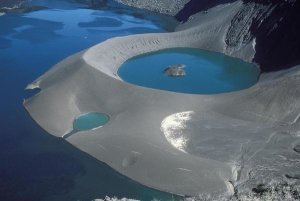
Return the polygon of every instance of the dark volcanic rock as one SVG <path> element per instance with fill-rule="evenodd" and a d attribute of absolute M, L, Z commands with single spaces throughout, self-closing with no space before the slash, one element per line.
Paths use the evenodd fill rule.
<path fill-rule="evenodd" d="M 298 153 L 300 153 L 300 145 L 298 145 L 294 147 L 293 150 Z"/>
<path fill-rule="evenodd" d="M 250 42 L 255 38 L 256 42 L 256 53 L 254 59 L 255 62 L 259 64 L 263 72 L 277 71 L 291 67 L 300 63 L 300 42 L 299 38 L 300 34 L 300 1 L 292 0 L 288 0 L 284 1 L 280 0 L 243 0 L 244 5 L 240 11 L 236 15 L 233 19 L 231 25 L 228 30 L 225 41 L 229 48 L 239 47 Z M 210 8 L 222 3 L 234 2 L 230 0 L 192 0 L 177 14 L 176 18 L 181 21 L 186 21 L 188 17 L 196 13 Z"/>
<path fill-rule="evenodd" d="M 180 12 L 176 15 L 176 19 L 180 21 L 187 21 L 188 18 L 192 15 L 198 12 L 203 11 L 218 5 L 221 4 L 237 1 L 235 0 L 192 0 L 188 2 Z"/>
<path fill-rule="evenodd" d="M 286 174 L 285 176 L 287 177 L 285 178 L 292 179 L 300 180 L 300 174 Z"/>
<path fill-rule="evenodd" d="M 253 35 L 256 39 L 256 53 L 254 61 L 260 64 L 262 71 L 268 72 L 271 71 L 275 71 L 291 67 L 300 63 L 300 42 L 299 38 L 300 34 L 300 1 L 273 1 L 269 4 L 274 8 L 272 12 L 261 22 L 258 20 L 254 21 L 250 29 L 252 37 Z"/>
<path fill-rule="evenodd" d="M 259 184 L 258 186 L 252 189 L 253 192 L 257 194 L 261 195 L 269 191 L 269 189 L 263 184 Z"/>
<path fill-rule="evenodd" d="M 179 65 L 170 66 L 163 71 L 164 74 L 171 77 L 181 77 L 186 75 L 185 68 L 184 70 L 185 66 L 186 65 L 181 64 L 177 64 Z"/>

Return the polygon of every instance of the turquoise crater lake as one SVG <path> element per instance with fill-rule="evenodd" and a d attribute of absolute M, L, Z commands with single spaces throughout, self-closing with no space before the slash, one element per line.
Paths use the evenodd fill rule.
<path fill-rule="evenodd" d="M 82 131 L 95 129 L 100 127 L 107 123 L 109 120 L 109 116 L 103 113 L 91 112 L 89 113 L 88 113 L 81 115 L 74 120 L 73 125 L 73 130 L 76 131 Z"/>
<path fill-rule="evenodd" d="M 241 90 L 248 88 L 256 83 L 260 74 L 260 70 L 256 65 L 245 62 L 239 59 L 230 57 L 220 53 L 213 52 L 192 48 L 175 48 L 173 49 L 166 49 L 145 54 L 134 57 L 125 62 L 118 70 L 118 75 L 125 81 L 137 85 L 145 87 L 182 93 L 201 94 L 215 94 Z"/>

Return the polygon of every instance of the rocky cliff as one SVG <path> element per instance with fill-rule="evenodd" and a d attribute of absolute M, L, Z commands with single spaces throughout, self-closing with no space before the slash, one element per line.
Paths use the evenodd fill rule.
<path fill-rule="evenodd" d="M 227 51 L 236 50 L 254 41 L 256 53 L 253 61 L 259 64 L 263 72 L 275 71 L 291 67 L 300 63 L 300 40 L 297 39 L 300 34 L 300 2 L 295 0 L 289 0 L 285 1 L 279 0 L 243 0 L 243 5 L 239 12 L 235 15 L 227 32 L 225 39 L 227 46 Z M 193 15 L 224 3 L 230 3 L 237 0 L 189 0 L 155 0 L 151 1 L 131 0 L 115 0 L 124 4 L 167 14 L 174 15 L 180 21 L 185 22 Z"/>
<path fill-rule="evenodd" d="M 225 40 L 228 48 L 236 48 L 244 44 L 250 43 L 254 38 L 256 43 L 255 47 L 256 53 L 254 59 L 261 67 L 263 72 L 275 71 L 293 66 L 300 63 L 300 41 L 298 37 L 300 34 L 300 2 L 295 0 L 284 1 L 274 0 L 243 0 L 244 5 L 232 20 L 231 26 L 228 30 Z M 234 2 L 231 0 L 216 0 L 212 1 L 202 0 L 191 0 L 176 16 L 177 19 L 181 21 L 186 21 L 191 15 L 215 6 L 221 3 Z"/>
<path fill-rule="evenodd" d="M 148 1 L 142 0 L 113 0 L 120 3 L 135 7 L 143 9 L 145 9 L 157 12 L 164 14 L 175 16 L 184 6 L 189 0 L 146 0 Z"/>

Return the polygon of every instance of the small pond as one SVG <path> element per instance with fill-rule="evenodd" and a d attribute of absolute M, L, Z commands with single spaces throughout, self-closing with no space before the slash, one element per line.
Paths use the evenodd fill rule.
<path fill-rule="evenodd" d="M 109 120 L 109 116 L 103 113 L 91 112 L 89 113 L 88 113 L 81 115 L 74 120 L 73 125 L 73 130 L 76 131 L 82 131 L 95 129 L 100 127 L 107 123 Z"/>

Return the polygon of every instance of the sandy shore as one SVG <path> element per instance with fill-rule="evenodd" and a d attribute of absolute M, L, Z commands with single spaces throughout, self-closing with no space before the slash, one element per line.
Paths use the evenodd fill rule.
<path fill-rule="evenodd" d="M 294 87 L 300 83 L 299 66 L 287 71 L 270 74 L 263 74 L 256 85 L 243 91 L 216 95 L 190 95 L 157 90 L 136 86 L 124 82 L 117 76 L 117 70 L 123 62 L 136 55 L 165 48 L 180 47 L 192 47 L 221 52 L 248 61 L 253 59 L 255 45 L 249 45 L 228 51 L 225 47 L 224 36 L 232 18 L 243 4 L 239 2 L 213 8 L 207 12 L 198 14 L 188 23 L 180 26 L 175 33 L 149 34 L 113 38 L 70 57 L 58 64 L 27 87 L 28 89 L 41 88 L 41 92 L 33 97 L 25 100 L 24 105 L 30 114 L 39 125 L 54 136 L 61 137 L 72 130 L 73 120 L 81 114 L 93 111 L 107 113 L 110 117 L 109 123 L 103 127 L 92 131 L 81 132 L 70 136 L 66 140 L 83 151 L 104 162 L 119 172 L 143 184 L 157 189 L 182 195 L 215 194 L 233 195 L 235 185 L 249 179 L 249 172 L 260 174 L 258 165 L 268 168 L 277 168 L 278 164 L 271 162 L 277 160 L 269 154 L 270 150 L 278 152 L 283 151 L 282 144 L 286 145 L 287 155 L 294 155 L 293 147 L 299 138 L 299 89 Z M 292 169 L 281 168 L 277 173 L 283 175 Z"/>

